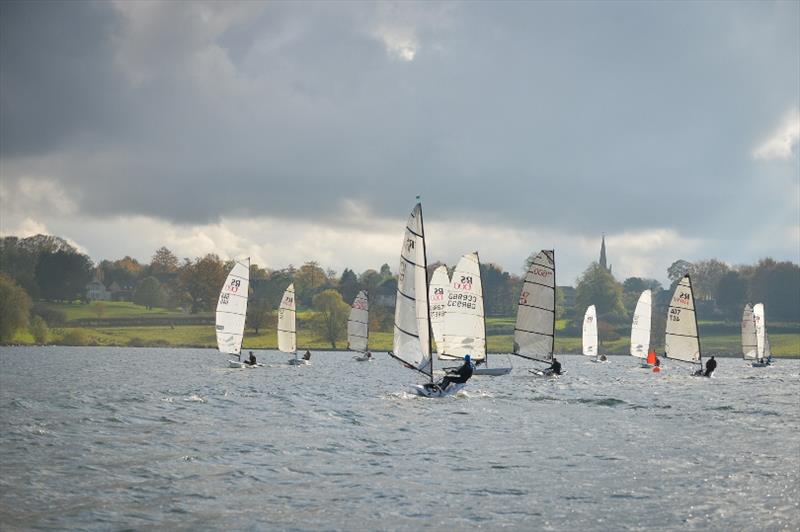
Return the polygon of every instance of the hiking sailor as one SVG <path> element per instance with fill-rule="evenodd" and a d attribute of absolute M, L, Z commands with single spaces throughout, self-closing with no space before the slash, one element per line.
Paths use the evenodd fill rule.
<path fill-rule="evenodd" d="M 440 382 L 435 384 L 431 383 L 426 385 L 426 387 L 437 387 L 440 391 L 444 392 L 451 383 L 466 383 L 471 377 L 473 373 L 473 366 L 471 362 L 471 358 L 469 354 L 466 354 L 463 359 L 464 363 L 454 372 L 449 373 L 443 377 L 443 378 Z"/>
<path fill-rule="evenodd" d="M 712 374 L 717 366 L 717 362 L 715 361 L 714 356 L 710 356 L 712 357 L 706 362 L 706 366 L 705 372 L 703 375 L 706 377 L 711 377 Z"/>

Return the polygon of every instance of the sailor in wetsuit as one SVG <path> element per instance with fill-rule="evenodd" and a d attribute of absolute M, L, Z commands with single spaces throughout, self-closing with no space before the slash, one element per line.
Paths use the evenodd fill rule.
<path fill-rule="evenodd" d="M 561 365 L 559 361 L 554 357 L 551 366 L 546 371 L 550 373 L 548 374 L 561 375 Z"/>
<path fill-rule="evenodd" d="M 710 356 L 712 357 L 706 362 L 706 367 L 705 372 L 703 375 L 706 377 L 711 377 L 711 376 L 715 369 L 717 365 L 717 363 L 714 358 L 714 356 Z"/>
<path fill-rule="evenodd" d="M 250 366 L 256 365 L 256 358 L 253 353 L 253 351 L 249 351 L 249 359 L 245 360 L 245 364 L 252 365 Z"/>
<path fill-rule="evenodd" d="M 303 360 L 310 360 L 311 356 L 311 354 L 309 350 L 307 350 L 303 356 Z"/>
<path fill-rule="evenodd" d="M 469 354 L 464 356 L 464 363 L 456 371 L 445 376 L 438 384 L 434 384 L 433 386 L 437 386 L 441 391 L 445 391 L 450 383 L 466 383 L 471 377 L 473 373 L 473 366 L 471 362 L 471 358 Z"/>

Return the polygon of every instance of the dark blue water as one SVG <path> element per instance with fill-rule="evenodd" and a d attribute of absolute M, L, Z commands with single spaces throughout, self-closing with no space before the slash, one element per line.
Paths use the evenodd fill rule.
<path fill-rule="evenodd" d="M 225 370 L 225 357 L 210 350 L 75 348 L 2 348 L 0 356 L 0 528 L 7 530 L 50 528 L 104 530 L 128 528 L 346 530 L 495 529 L 530 530 L 798 530 L 800 520 L 800 361 L 779 361 L 776 367 L 755 370 L 736 359 L 721 359 L 715 379 L 690 378 L 688 367 L 671 365 L 659 376 L 638 368 L 632 358 L 612 357 L 610 364 L 595 364 L 580 357 L 561 357 L 569 374 L 555 382 L 530 376 L 525 361 L 515 360 L 511 376 L 473 378 L 464 394 L 446 399 L 420 399 L 403 392 L 417 377 L 382 354 L 372 363 L 355 363 L 346 353 L 315 354 L 310 367 L 288 367 L 280 353 L 257 353 L 273 367 L 249 370 Z"/>

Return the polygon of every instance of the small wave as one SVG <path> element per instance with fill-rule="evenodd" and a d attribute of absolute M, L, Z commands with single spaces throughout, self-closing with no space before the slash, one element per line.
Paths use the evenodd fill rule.
<path fill-rule="evenodd" d="M 529 400 L 538 402 L 545 401 L 549 401 L 551 402 L 558 401 L 558 399 L 554 397 L 548 396 L 534 396 Z"/>
<path fill-rule="evenodd" d="M 580 404 L 587 404 L 601 406 L 605 406 L 614 407 L 628 404 L 626 401 L 614 398 L 592 399 L 586 399 L 582 398 L 575 401 Z"/>
<path fill-rule="evenodd" d="M 9 402 L 9 406 L 12 408 L 16 408 L 27 409 L 31 408 L 32 405 L 28 402 L 21 399 L 15 398 Z"/>

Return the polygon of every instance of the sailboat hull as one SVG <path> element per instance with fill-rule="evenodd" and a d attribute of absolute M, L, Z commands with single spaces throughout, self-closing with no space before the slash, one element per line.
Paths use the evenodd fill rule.
<path fill-rule="evenodd" d="M 434 398 L 440 398 L 450 396 L 455 394 L 462 390 L 465 387 L 466 383 L 451 383 L 444 392 L 438 388 L 427 387 L 423 385 L 414 385 L 412 388 L 413 393 L 421 397 Z"/>
<path fill-rule="evenodd" d="M 228 367 L 234 369 L 240 369 L 251 368 L 262 367 L 265 365 L 261 363 L 256 363 L 255 365 L 247 364 L 247 363 L 234 360 L 228 360 Z"/>
<path fill-rule="evenodd" d="M 499 367 L 497 368 L 476 368 L 473 372 L 473 376 L 481 375 L 486 376 L 500 376 L 505 375 L 510 373 L 512 369 L 511 367 Z"/>

